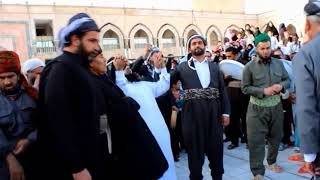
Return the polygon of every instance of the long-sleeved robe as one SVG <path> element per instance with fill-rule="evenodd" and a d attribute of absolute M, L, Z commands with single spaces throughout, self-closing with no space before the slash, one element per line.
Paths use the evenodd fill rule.
<path fill-rule="evenodd" d="M 145 121 L 150 130 L 157 141 L 161 149 L 164 154 L 169 165 L 168 169 L 160 179 L 165 180 L 176 180 L 176 175 L 173 157 L 170 142 L 170 135 L 164 119 L 160 111 L 156 102 L 155 98 L 158 97 L 168 91 L 170 84 L 170 76 L 164 67 L 161 71 L 160 80 L 156 82 L 151 82 L 143 81 L 130 83 L 126 78 L 123 71 L 116 71 L 116 84 L 121 88 L 125 95 L 129 96 L 136 100 L 140 106 L 139 112 Z"/>
<path fill-rule="evenodd" d="M 320 68 L 320 55 L 319 51 L 320 43 L 320 33 L 318 33 L 316 37 L 311 41 L 307 43 L 293 59 L 293 65 L 294 81 L 296 89 L 296 105 L 297 117 L 298 131 L 300 139 L 300 147 L 302 152 L 306 154 L 314 154 L 313 160 L 315 158 L 315 154 L 320 152 Z"/>

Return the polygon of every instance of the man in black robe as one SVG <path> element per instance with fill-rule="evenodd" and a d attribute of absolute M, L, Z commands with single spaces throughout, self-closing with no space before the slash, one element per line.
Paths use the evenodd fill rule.
<path fill-rule="evenodd" d="M 98 111 L 100 118 L 100 147 L 99 151 L 101 155 L 100 163 L 101 165 L 99 169 L 104 180 L 128 179 L 133 180 L 144 180 L 159 179 L 168 168 L 168 164 L 157 142 L 152 133 L 138 111 L 140 107 L 138 103 L 133 99 L 124 95 L 122 91 L 106 74 L 105 60 L 100 49 L 90 63 L 88 68 L 93 78 L 96 89 Z M 118 60 L 117 56 L 114 60 Z"/>
<path fill-rule="evenodd" d="M 249 99 L 248 96 L 244 95 L 241 90 L 241 82 L 242 81 L 231 78 L 233 77 L 229 77 L 224 81 L 226 82 L 228 95 L 230 102 L 231 107 L 230 118 L 230 124 L 225 129 L 225 134 L 227 139 L 231 141 L 231 143 L 228 147 L 229 150 L 233 149 L 239 146 L 239 139 L 240 137 L 242 142 L 246 143 L 247 136 L 246 129 L 246 110 L 248 106 Z M 242 63 L 244 66 L 247 62 L 243 60 L 241 55 L 238 49 L 234 47 L 228 47 L 226 50 L 226 55 L 227 59 L 236 61 Z"/>
<path fill-rule="evenodd" d="M 192 58 L 180 64 L 173 73 L 174 77 L 181 81 L 182 87 L 185 91 L 185 103 L 182 109 L 182 130 L 188 156 L 188 161 L 191 180 L 200 180 L 203 178 L 202 173 L 202 168 L 204 161 L 204 155 L 207 155 L 209 161 L 209 165 L 213 179 L 217 180 L 221 180 L 224 172 L 223 165 L 223 126 L 229 125 L 229 114 L 230 110 L 229 106 L 229 102 L 224 84 L 223 75 L 218 66 L 213 62 L 209 62 L 205 57 L 205 51 L 206 41 L 201 35 L 195 35 L 189 38 L 187 45 L 188 49 L 192 54 Z"/>
<path fill-rule="evenodd" d="M 100 179 L 98 171 L 99 167 L 98 163 L 100 158 L 98 154 L 99 142 L 99 126 L 98 115 L 96 105 L 96 98 L 94 90 L 94 85 L 90 75 L 86 68 L 89 62 L 89 55 L 99 49 L 99 29 L 94 21 L 86 13 L 79 13 L 70 19 L 67 26 L 61 29 L 59 33 L 60 46 L 63 50 L 63 54 L 57 57 L 51 62 L 46 67 L 41 75 L 39 91 L 39 118 L 38 122 L 39 130 L 39 139 L 42 161 L 42 167 L 39 173 L 43 176 L 39 179 L 54 180 L 67 180 L 71 179 L 78 180 L 92 180 Z"/>

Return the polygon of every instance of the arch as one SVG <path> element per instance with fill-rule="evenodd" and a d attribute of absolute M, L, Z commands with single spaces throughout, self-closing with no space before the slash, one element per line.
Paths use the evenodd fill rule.
<path fill-rule="evenodd" d="M 103 44 L 103 48 L 106 49 L 120 49 L 120 43 L 119 36 L 112 30 L 110 29 L 106 31 L 103 35 L 102 44 Z"/>
<path fill-rule="evenodd" d="M 175 47 L 177 43 L 176 44 L 177 40 L 177 39 L 174 34 L 170 29 L 166 29 L 168 30 L 165 30 L 160 40 L 160 47 L 163 48 L 161 47 L 168 48 Z"/>
<path fill-rule="evenodd" d="M 101 44 L 102 42 L 102 46 L 104 46 L 103 43 L 104 35 L 110 30 L 115 33 L 118 37 L 119 41 L 119 48 L 117 49 L 124 49 L 125 47 L 124 38 L 124 34 L 119 27 L 111 23 L 108 23 L 104 25 L 100 28 L 100 37 L 101 35 L 100 39 L 102 39 Z"/>
<path fill-rule="evenodd" d="M 154 37 L 150 29 L 145 25 L 141 23 L 139 23 L 134 26 L 133 27 L 129 32 L 129 37 L 128 35 L 130 42 L 130 47 L 135 49 L 135 36 L 138 31 L 141 30 L 146 33 L 147 37 L 147 43 L 153 44 L 153 39 Z M 140 48 L 140 45 L 136 46 L 136 47 Z M 138 41 L 137 39 L 136 42 Z"/>
<path fill-rule="evenodd" d="M 180 45 L 179 41 L 179 37 L 180 37 L 178 32 L 176 28 L 170 24 L 165 24 L 163 25 L 162 25 L 159 29 L 157 33 L 157 37 L 159 41 L 159 47 L 162 48 L 163 48 L 164 40 L 163 41 L 163 36 L 168 30 L 171 31 L 172 34 L 173 32 L 175 44 L 174 48 L 175 47 L 179 47 Z M 166 39 L 165 41 L 167 41 Z"/>
<path fill-rule="evenodd" d="M 208 47 L 209 45 L 212 49 L 215 44 L 213 44 L 217 41 L 222 41 L 222 36 L 221 32 L 217 26 L 213 25 L 209 26 L 206 32 L 206 37 L 208 41 Z M 212 34 L 213 33 L 217 34 L 216 35 L 216 39 L 217 40 L 213 39 L 214 38 Z"/>
<path fill-rule="evenodd" d="M 139 48 L 144 48 L 146 44 L 148 44 L 150 41 L 147 34 L 144 30 L 140 29 L 134 34 L 134 40 L 133 38 L 134 46 L 136 49 Z"/>
<path fill-rule="evenodd" d="M 189 24 L 184 30 L 183 35 L 184 45 L 184 47 L 187 42 L 189 38 L 188 36 L 190 36 L 190 34 L 194 33 L 198 34 L 203 35 L 201 31 L 197 26 L 193 24 Z"/>

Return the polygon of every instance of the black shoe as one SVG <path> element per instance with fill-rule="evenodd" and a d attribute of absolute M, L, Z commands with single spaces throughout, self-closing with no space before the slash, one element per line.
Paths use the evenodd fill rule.
<path fill-rule="evenodd" d="M 231 140 L 229 138 L 225 138 L 223 142 L 229 142 Z"/>
<path fill-rule="evenodd" d="M 174 157 L 174 162 L 179 162 L 179 157 L 174 156 L 176 157 Z"/>
<path fill-rule="evenodd" d="M 241 139 L 241 143 L 246 143 L 246 138 L 242 137 Z"/>
<path fill-rule="evenodd" d="M 230 144 L 227 148 L 229 150 L 236 149 L 234 148 L 239 147 L 239 145 Z"/>

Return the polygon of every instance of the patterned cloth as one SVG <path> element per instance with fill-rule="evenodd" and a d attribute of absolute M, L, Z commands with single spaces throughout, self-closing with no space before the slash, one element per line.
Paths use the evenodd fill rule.
<path fill-rule="evenodd" d="M 11 72 L 13 72 L 20 76 L 19 81 L 20 84 L 24 87 L 28 94 L 28 95 L 34 99 L 36 99 L 37 95 L 37 91 L 32 87 L 29 85 L 26 79 L 22 74 L 21 76 L 21 66 L 20 62 L 19 57 L 15 52 L 11 51 L 0 51 L 0 73 Z"/>
<path fill-rule="evenodd" d="M 265 107 L 273 107 L 277 105 L 281 102 L 280 96 L 279 95 L 275 95 L 273 96 L 269 96 L 262 99 L 257 98 L 253 96 L 250 97 L 250 103 L 251 103 L 258 106 Z"/>
<path fill-rule="evenodd" d="M 187 102 L 189 100 L 204 99 L 216 99 L 220 97 L 219 90 L 215 88 L 205 88 L 203 89 L 191 89 L 185 90 L 184 98 Z"/>

